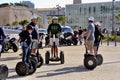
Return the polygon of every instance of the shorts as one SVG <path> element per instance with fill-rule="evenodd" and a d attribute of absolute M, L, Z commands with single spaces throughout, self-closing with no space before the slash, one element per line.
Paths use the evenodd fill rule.
<path fill-rule="evenodd" d="M 39 44 L 38 41 L 39 40 L 32 40 L 32 48 L 34 49 L 38 49 L 38 45 L 39 47 L 38 43 Z"/>
<path fill-rule="evenodd" d="M 59 38 L 55 38 L 55 45 L 58 46 L 59 44 Z M 52 37 L 51 39 L 50 37 L 50 45 L 53 46 L 53 42 L 54 42 Z"/>
<path fill-rule="evenodd" d="M 99 43 L 97 41 L 95 44 L 94 42 L 94 47 L 100 46 L 99 45 Z"/>
<path fill-rule="evenodd" d="M 87 50 L 92 50 L 94 46 L 94 41 L 93 40 L 89 40 L 86 42 L 87 48 Z"/>

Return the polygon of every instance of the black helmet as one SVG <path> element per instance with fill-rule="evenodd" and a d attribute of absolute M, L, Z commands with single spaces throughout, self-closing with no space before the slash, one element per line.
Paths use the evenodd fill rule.
<path fill-rule="evenodd" d="M 26 30 L 33 30 L 32 26 L 30 25 L 29 24 L 26 28 Z"/>

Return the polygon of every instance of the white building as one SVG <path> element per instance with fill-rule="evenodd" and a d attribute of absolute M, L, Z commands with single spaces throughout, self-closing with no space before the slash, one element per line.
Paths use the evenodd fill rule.
<path fill-rule="evenodd" d="M 113 9 L 112 2 L 104 2 L 100 3 L 92 3 L 82 4 L 84 3 L 80 4 L 76 4 L 66 5 L 66 14 L 65 14 L 68 20 L 67 19 L 66 25 L 73 26 L 71 27 L 77 26 L 81 26 L 86 27 L 88 23 L 87 20 L 89 16 L 91 16 L 95 17 L 95 21 L 99 21 L 102 22 L 102 27 L 112 28 L 112 11 Z M 120 1 L 117 1 L 113 4 L 115 5 L 114 9 L 115 15 L 119 13 L 120 13 Z M 116 27 L 120 27 L 120 20 L 116 20 L 115 18 L 115 25 Z"/>

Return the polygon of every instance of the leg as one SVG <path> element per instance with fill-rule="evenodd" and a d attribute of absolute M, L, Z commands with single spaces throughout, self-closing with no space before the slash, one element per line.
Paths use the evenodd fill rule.
<path fill-rule="evenodd" d="M 93 51 L 94 52 L 93 50 L 95 49 L 93 47 L 94 41 L 89 41 L 89 39 L 86 43 L 87 47 L 87 50 L 91 51 L 89 53 L 89 54 L 94 55 Z"/>
<path fill-rule="evenodd" d="M 51 46 L 51 56 L 53 59 L 53 52 L 54 48 L 55 47 Z"/>
<path fill-rule="evenodd" d="M 34 55 L 36 55 L 36 49 L 38 49 L 38 41 L 36 40 L 32 42 L 32 49 L 31 53 Z"/>
<path fill-rule="evenodd" d="M 94 54 L 97 55 L 97 47 L 95 45 L 94 50 Z"/>
<path fill-rule="evenodd" d="M 23 55 L 22 56 L 22 61 L 24 62 L 28 62 L 26 61 L 27 59 L 28 47 L 22 46 Z"/>
<path fill-rule="evenodd" d="M 58 57 L 58 48 L 59 47 L 55 46 L 56 50 L 56 57 Z"/>
<path fill-rule="evenodd" d="M 0 59 L 1 57 L 2 45 L 0 45 Z"/>

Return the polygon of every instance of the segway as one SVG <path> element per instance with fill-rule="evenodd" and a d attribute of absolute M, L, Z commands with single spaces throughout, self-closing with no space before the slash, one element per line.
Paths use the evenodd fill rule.
<path fill-rule="evenodd" d="M 8 69 L 7 65 L 3 64 L 1 65 L 0 66 L 0 80 L 6 80 L 6 79 L 8 76 Z"/>
<path fill-rule="evenodd" d="M 101 54 L 98 54 L 96 56 L 96 57 L 98 65 L 98 66 L 102 64 L 103 62 L 103 58 Z M 98 53 L 98 50 L 100 42 L 102 38 L 101 35 L 98 42 L 97 52 Z"/>
<path fill-rule="evenodd" d="M 88 54 L 87 48 L 85 43 L 86 53 L 84 55 L 84 65 L 87 69 L 92 70 L 97 67 L 97 63 L 98 65 L 96 57 L 94 55 Z"/>
<path fill-rule="evenodd" d="M 35 59 L 30 56 L 28 57 L 28 61 L 26 62 L 18 62 L 15 69 L 17 74 L 20 76 L 24 76 L 33 74 L 36 70 L 37 66 L 37 64 L 35 63 L 37 63 Z M 29 49 L 28 54 L 29 56 L 31 52 L 30 51 Z"/>
<path fill-rule="evenodd" d="M 43 64 L 44 61 L 43 58 L 39 52 L 39 51 L 38 49 L 35 57 L 35 55 L 31 55 L 32 59 L 36 60 L 37 68 L 40 68 Z"/>
<path fill-rule="evenodd" d="M 55 35 L 53 35 L 53 44 L 54 48 L 53 53 L 54 51 L 53 58 L 50 58 L 50 52 L 48 51 L 46 51 L 45 56 L 45 63 L 48 64 L 49 64 L 49 61 L 55 61 L 53 62 L 57 61 L 60 61 L 62 65 L 63 63 L 64 65 L 64 52 L 62 51 L 60 51 L 60 57 L 58 58 L 56 58 L 56 54 L 55 45 Z"/>

